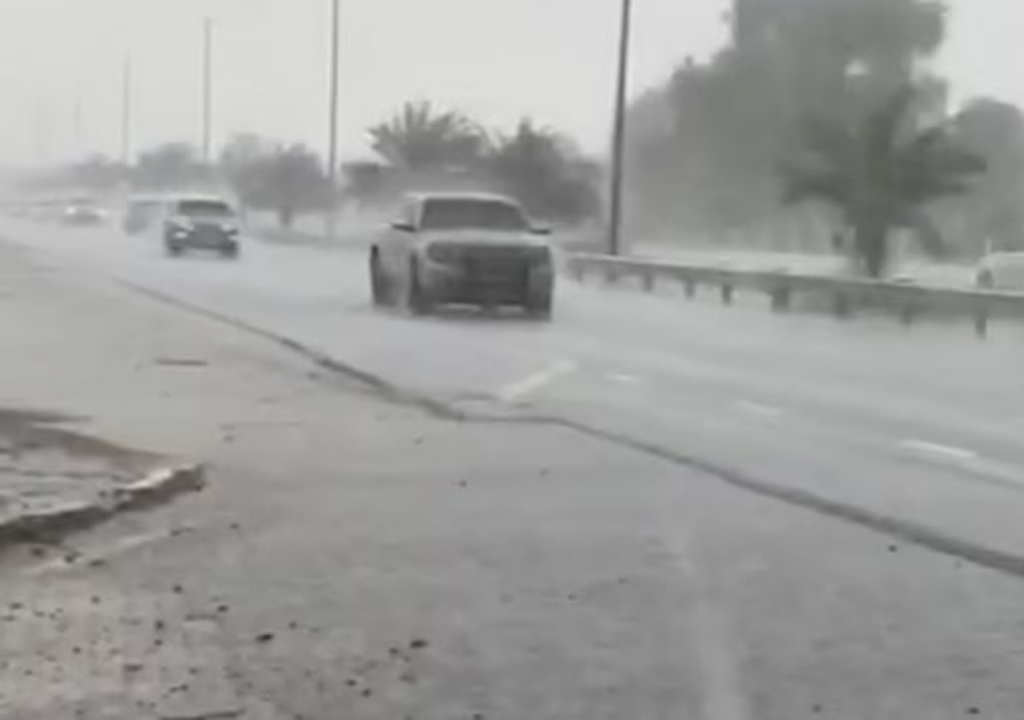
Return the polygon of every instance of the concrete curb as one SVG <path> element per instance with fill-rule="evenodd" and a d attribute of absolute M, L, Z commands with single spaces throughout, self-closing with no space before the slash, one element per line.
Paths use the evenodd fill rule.
<path fill-rule="evenodd" d="M 161 468 L 153 471 L 139 480 L 116 490 L 114 496 L 115 512 L 139 509 L 166 502 L 181 494 L 201 491 L 206 483 L 203 466 L 196 464 L 167 468 Z"/>
<path fill-rule="evenodd" d="M 11 545 L 35 542 L 52 543 L 72 533 L 95 526 L 121 513 L 150 507 L 167 502 L 181 494 L 201 491 L 206 485 L 204 467 L 198 463 L 179 466 L 160 468 L 131 483 L 92 501 L 72 501 L 45 509 L 14 516 L 0 522 L 0 551 Z"/>

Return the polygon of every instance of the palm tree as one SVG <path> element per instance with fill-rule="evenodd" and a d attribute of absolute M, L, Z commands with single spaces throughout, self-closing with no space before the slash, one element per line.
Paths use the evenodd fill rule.
<path fill-rule="evenodd" d="M 135 171 L 138 183 L 143 187 L 153 189 L 171 189 L 185 187 L 204 178 L 206 170 L 195 148 L 187 143 L 173 142 L 158 146 L 140 155 Z"/>
<path fill-rule="evenodd" d="M 488 159 L 488 168 L 491 179 L 499 188 L 520 200 L 531 213 L 547 219 L 573 221 L 583 220 L 597 211 L 600 202 L 595 183 L 599 172 L 594 163 L 581 156 L 569 140 L 550 128 L 538 126 L 527 117 L 520 121 L 514 134 L 497 136 Z"/>
<path fill-rule="evenodd" d="M 326 207 L 330 200 L 330 190 L 322 164 L 316 153 L 301 144 L 287 144 L 278 147 L 275 152 L 262 163 L 260 170 L 263 200 L 277 212 L 280 225 L 284 228 L 291 228 L 296 214 L 306 211 Z"/>
<path fill-rule="evenodd" d="M 927 204 L 943 197 L 966 193 L 970 187 L 969 179 L 987 169 L 984 160 L 955 144 L 947 125 L 942 124 L 923 130 L 916 128 L 916 116 L 911 111 L 916 93 L 908 86 L 896 92 L 860 123 L 848 124 L 808 121 L 804 132 L 805 156 L 783 168 L 786 201 L 792 203 L 807 199 L 824 201 L 837 207 L 854 233 L 854 250 L 868 276 L 878 278 L 885 272 L 889 256 L 889 235 L 894 228 L 912 228 L 928 253 L 939 254 L 943 249 L 940 235 L 923 210 Z"/>
<path fill-rule="evenodd" d="M 392 118 L 371 128 L 369 132 L 373 150 L 391 165 L 414 173 L 450 170 L 462 170 L 475 166 L 487 145 L 486 135 L 475 123 L 460 113 L 452 111 L 436 112 L 428 101 L 415 103 L 408 103 Z"/>

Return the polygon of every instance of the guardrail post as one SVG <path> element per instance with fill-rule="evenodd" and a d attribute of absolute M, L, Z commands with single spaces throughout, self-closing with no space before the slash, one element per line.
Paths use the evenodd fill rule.
<path fill-rule="evenodd" d="M 833 302 L 833 308 L 836 318 L 845 319 L 850 316 L 850 305 L 848 296 L 842 292 L 837 292 L 834 297 Z"/>
<path fill-rule="evenodd" d="M 645 292 L 652 292 L 654 289 L 656 280 L 655 279 L 655 275 L 653 271 L 645 271 L 642 276 L 642 281 Z"/>
<path fill-rule="evenodd" d="M 975 314 L 975 328 L 977 336 L 983 339 L 987 338 L 988 328 L 988 314 L 984 311 L 980 311 Z"/>
<path fill-rule="evenodd" d="M 901 310 L 901 320 L 904 325 L 909 326 L 913 324 L 915 317 L 915 308 L 910 304 L 904 304 Z"/>
<path fill-rule="evenodd" d="M 778 312 L 784 312 L 789 310 L 791 305 L 791 288 L 784 286 L 777 286 L 771 290 L 771 306 L 773 311 Z"/>
<path fill-rule="evenodd" d="M 862 308 L 878 308 L 908 327 L 927 317 L 935 309 L 955 312 L 962 318 L 970 318 L 979 338 L 987 338 L 990 321 L 1001 317 L 1003 309 L 1017 317 L 1024 317 L 1024 298 L 979 290 L 956 289 L 927 286 L 909 287 L 902 283 L 871 283 L 855 278 L 807 276 L 778 271 L 745 271 L 727 267 L 692 265 L 681 263 L 632 260 L 605 256 L 569 253 L 561 271 L 583 283 L 588 273 L 610 285 L 625 280 L 632 287 L 635 280 L 646 292 L 654 292 L 664 279 L 682 283 L 687 299 L 693 299 L 699 292 L 701 283 L 705 283 L 711 292 L 718 291 L 723 305 L 733 305 L 735 292 L 751 290 L 767 295 L 773 311 L 781 313 L 793 310 L 797 294 L 809 293 L 827 303 L 831 302 L 833 315 L 839 319 L 849 318 Z"/>

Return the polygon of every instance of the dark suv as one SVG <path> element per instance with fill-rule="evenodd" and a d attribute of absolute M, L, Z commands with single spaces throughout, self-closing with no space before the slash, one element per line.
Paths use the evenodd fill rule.
<path fill-rule="evenodd" d="M 430 193 L 409 196 L 398 218 L 378 237 L 371 250 L 370 279 L 374 303 L 378 305 L 403 304 L 416 313 L 428 312 L 435 304 L 473 304 L 489 307 L 513 305 L 522 307 L 533 317 L 547 318 L 551 315 L 554 289 L 553 257 L 547 229 L 531 226 L 518 202 L 504 196 L 480 193 Z"/>
<path fill-rule="evenodd" d="M 239 229 L 237 213 L 229 203 L 217 198 L 181 198 L 173 201 L 168 205 L 163 223 L 163 241 L 168 254 L 175 256 L 182 254 L 185 250 L 204 250 L 216 252 L 225 257 L 236 257 L 239 253 Z"/>

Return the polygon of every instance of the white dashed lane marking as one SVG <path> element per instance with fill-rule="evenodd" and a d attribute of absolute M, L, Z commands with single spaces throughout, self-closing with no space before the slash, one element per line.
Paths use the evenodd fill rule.
<path fill-rule="evenodd" d="M 604 376 L 609 381 L 625 385 L 639 385 L 643 383 L 643 380 L 638 376 L 620 373 L 611 373 Z"/>
<path fill-rule="evenodd" d="M 553 363 L 547 368 L 501 388 L 497 394 L 498 399 L 506 403 L 511 403 L 523 400 L 560 378 L 574 372 L 578 367 L 577 363 L 563 358 Z"/>
<path fill-rule="evenodd" d="M 912 439 L 900 441 L 897 445 L 903 450 L 915 456 L 918 460 L 961 472 L 975 479 L 994 485 L 1019 491 L 1024 489 L 1024 472 L 1019 465 L 992 459 L 969 449 L 941 444 L 923 440 Z"/>
<path fill-rule="evenodd" d="M 901 440 L 899 445 L 906 450 L 925 455 L 963 462 L 977 460 L 979 456 L 976 452 L 968 449 L 916 439 Z"/>
<path fill-rule="evenodd" d="M 687 646 L 693 654 L 702 695 L 702 707 L 697 716 L 704 720 L 751 720 L 749 699 L 745 693 L 741 675 L 739 640 L 721 601 L 707 576 L 698 566 L 692 546 L 692 539 L 678 536 L 667 538 L 667 548 L 677 571 L 681 576 L 688 592 L 686 606 L 690 611 L 681 615 L 686 624 L 681 630 L 689 639 Z"/>

